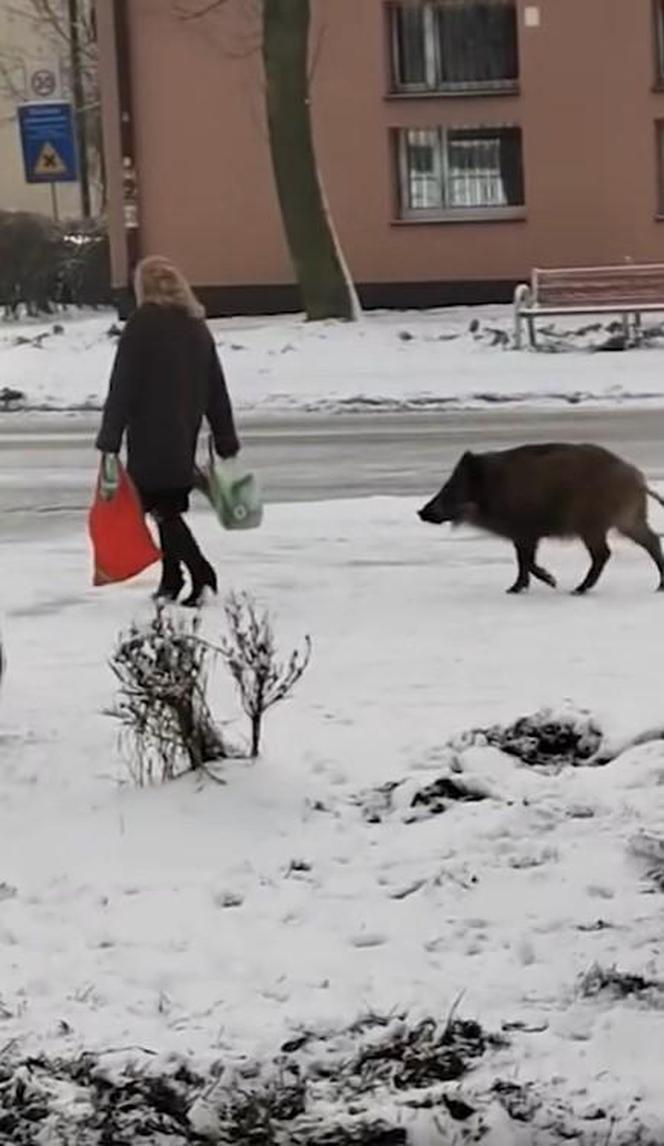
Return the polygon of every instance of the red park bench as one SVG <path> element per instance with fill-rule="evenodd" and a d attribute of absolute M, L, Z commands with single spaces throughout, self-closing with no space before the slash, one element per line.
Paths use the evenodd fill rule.
<path fill-rule="evenodd" d="M 635 335 L 639 333 L 641 313 L 664 311 L 664 264 L 642 264 L 626 263 L 622 265 L 555 269 L 535 269 L 532 273 L 531 285 L 521 284 L 516 289 L 514 297 L 515 344 L 518 350 L 523 346 L 523 323 L 527 323 L 530 345 L 534 347 L 536 343 L 535 320 L 547 316 L 612 314 L 621 316 L 626 337 L 630 335 L 630 319 L 633 318 Z"/>

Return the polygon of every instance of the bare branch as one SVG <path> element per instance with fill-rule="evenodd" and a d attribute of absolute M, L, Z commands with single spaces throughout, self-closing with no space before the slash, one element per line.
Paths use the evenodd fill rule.
<path fill-rule="evenodd" d="M 122 636 L 109 664 L 119 683 L 119 697 L 109 714 L 120 722 L 124 741 L 129 751 L 129 769 L 133 779 L 141 786 L 158 778 L 164 781 L 174 779 L 185 770 L 206 770 L 207 763 L 227 755 L 223 739 L 212 718 L 206 696 L 209 649 L 198 637 L 199 619 L 195 618 L 189 626 L 170 617 L 159 605 L 153 621 L 142 629 L 135 626 Z"/>
<path fill-rule="evenodd" d="M 26 97 L 27 79 L 25 73 L 25 68 L 21 60 L 13 60 L 8 63 L 4 60 L 0 58 L 0 88 L 4 89 L 8 97 L 15 103 L 21 103 Z M 16 74 L 19 69 L 22 73 L 22 83 L 17 83 Z"/>
<path fill-rule="evenodd" d="M 268 710 L 288 697 L 307 669 L 311 655 L 311 640 L 306 636 L 303 650 L 294 650 L 286 662 L 279 661 L 269 613 L 260 613 L 251 597 L 246 594 L 230 594 L 224 604 L 228 633 L 221 641 L 219 651 L 237 687 L 241 704 L 251 723 L 251 756 L 254 760 L 259 755 L 263 721 Z"/>
<path fill-rule="evenodd" d="M 247 2 L 243 8 L 245 20 L 247 27 L 244 32 L 235 31 L 234 35 L 238 40 L 238 46 L 232 47 L 226 42 L 223 47 L 224 57 L 231 60 L 242 60 L 247 59 L 260 51 L 262 37 L 260 29 L 260 9 L 252 11 L 254 5 Z M 213 13 L 222 9 L 227 4 L 228 0 L 213 0 L 198 10 L 192 11 L 177 0 L 172 0 L 172 13 L 181 23 L 197 24 Z"/>
<path fill-rule="evenodd" d="M 176 4 L 176 10 L 183 21 L 188 21 L 200 19 L 223 6 L 228 0 L 210 0 L 212 1 L 196 11 L 183 10 Z"/>
<path fill-rule="evenodd" d="M 59 15 L 56 13 L 50 0 L 31 0 L 32 7 L 35 12 L 37 19 L 42 19 L 46 21 L 61 40 L 68 44 L 69 42 L 69 36 L 65 28 Z"/>
<path fill-rule="evenodd" d="M 34 15 L 25 14 L 26 18 L 32 20 L 35 24 L 44 23 L 50 27 L 59 41 L 69 49 L 71 39 L 68 25 L 56 9 L 52 0 L 30 0 Z M 86 19 L 85 10 L 80 10 L 78 23 L 81 54 L 85 56 L 92 65 L 96 62 L 97 54 L 97 48 L 92 19 Z"/>

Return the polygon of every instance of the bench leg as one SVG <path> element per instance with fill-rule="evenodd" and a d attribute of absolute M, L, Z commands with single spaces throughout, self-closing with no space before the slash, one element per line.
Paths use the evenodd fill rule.
<path fill-rule="evenodd" d="M 536 333 L 535 322 L 534 317 L 529 315 L 527 318 L 529 341 L 531 348 L 536 349 Z"/>
<path fill-rule="evenodd" d="M 635 343 L 640 344 L 642 340 L 642 318 L 640 312 L 635 312 L 634 317 L 634 329 Z"/>
<path fill-rule="evenodd" d="M 523 309 L 532 305 L 532 293 L 529 285 L 522 283 L 515 288 L 513 304 L 514 308 L 514 333 L 515 349 L 520 350 L 523 344 Z"/>
<path fill-rule="evenodd" d="M 516 350 L 521 350 L 523 342 L 522 319 L 520 311 L 515 308 L 514 321 L 514 341 Z"/>
<path fill-rule="evenodd" d="M 625 346 L 628 346 L 630 339 L 630 325 L 629 314 L 625 313 L 621 316 L 622 318 L 623 334 Z"/>

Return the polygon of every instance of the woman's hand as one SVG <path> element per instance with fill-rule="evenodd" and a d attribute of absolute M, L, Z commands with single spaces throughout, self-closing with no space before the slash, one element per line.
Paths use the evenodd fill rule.
<path fill-rule="evenodd" d="M 101 499 L 107 501 L 112 500 L 118 490 L 120 481 L 119 466 L 117 455 L 104 453 L 102 457 L 99 485 L 99 491 Z"/>

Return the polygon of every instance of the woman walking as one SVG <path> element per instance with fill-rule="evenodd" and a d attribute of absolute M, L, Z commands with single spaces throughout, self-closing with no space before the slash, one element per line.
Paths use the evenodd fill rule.
<path fill-rule="evenodd" d="M 224 459 L 235 456 L 239 449 L 229 397 L 214 342 L 205 322 L 204 310 L 179 270 L 165 258 L 154 256 L 140 261 L 135 274 L 135 290 L 138 307 L 127 323 L 118 346 L 96 446 L 104 455 L 118 455 L 125 430 L 127 437 L 127 469 L 139 492 L 145 513 L 150 513 L 158 525 L 163 561 L 162 578 L 155 597 L 175 602 L 184 586 L 183 568 L 189 572 L 191 590 L 181 604 L 191 607 L 199 606 L 207 589 L 217 592 L 217 575 L 198 546 L 182 515 L 187 511 L 194 482 L 196 444 L 203 417 L 207 417 L 217 454 Z"/>

